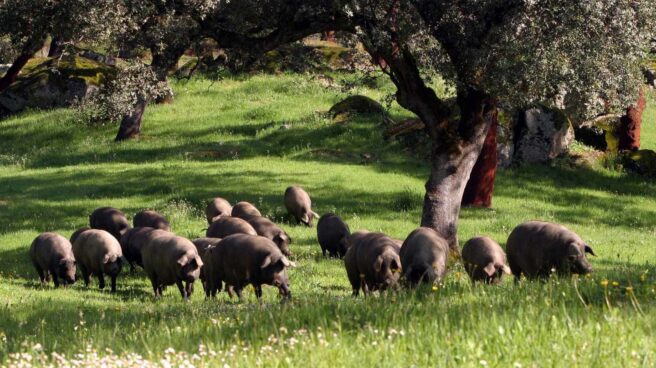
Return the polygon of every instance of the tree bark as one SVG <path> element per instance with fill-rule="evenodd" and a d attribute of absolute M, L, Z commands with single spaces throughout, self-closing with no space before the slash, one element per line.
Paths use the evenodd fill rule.
<path fill-rule="evenodd" d="M 48 55 L 49 58 L 56 58 L 61 56 L 63 51 L 63 48 L 58 38 L 54 37 L 53 37 L 52 41 L 51 41 L 49 50 Z"/>
<path fill-rule="evenodd" d="M 24 53 L 19 55 L 12 65 L 6 73 L 0 80 L 0 93 L 6 90 L 9 86 L 15 82 L 20 72 L 27 63 L 32 57 L 33 53 Z"/>
<path fill-rule="evenodd" d="M 625 115 L 621 117 L 620 121 L 619 140 L 619 144 L 618 149 L 621 151 L 634 151 L 640 149 L 640 140 L 642 119 L 644 110 L 646 106 L 646 98 L 643 90 L 641 90 L 638 102 L 635 105 L 628 108 Z"/>
<path fill-rule="evenodd" d="M 491 120 L 489 124 L 489 129 L 480 154 L 472 170 L 472 172 L 465 188 L 462 201 L 462 206 L 469 206 L 486 208 L 490 208 L 492 204 L 493 193 L 497 167 L 497 137 L 498 115 L 496 107 L 492 107 L 486 117 Z"/>
<path fill-rule="evenodd" d="M 463 194 L 471 173 L 483 146 L 491 120 L 488 116 L 494 107 L 487 95 L 481 92 L 473 90 L 458 92 L 458 101 L 461 111 L 461 119 L 455 136 L 450 134 L 441 134 L 433 139 L 433 147 L 431 157 L 431 173 L 426 186 L 421 226 L 433 228 L 448 242 L 452 255 L 459 258 L 460 254 L 457 233 L 459 216 Z"/>
<path fill-rule="evenodd" d="M 115 139 L 116 142 L 134 138 L 140 134 L 141 130 L 141 126 L 143 115 L 148 104 L 148 100 L 141 100 L 134 106 L 132 111 L 124 116 L 120 125 L 118 133 Z"/>

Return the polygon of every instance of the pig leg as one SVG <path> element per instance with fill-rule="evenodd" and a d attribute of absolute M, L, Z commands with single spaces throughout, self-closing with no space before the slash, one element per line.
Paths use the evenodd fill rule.
<path fill-rule="evenodd" d="M 239 301 L 241 302 L 242 300 L 242 288 L 233 288 L 233 289 L 237 296 Z"/>
<path fill-rule="evenodd" d="M 117 275 L 112 275 L 111 278 L 111 291 L 112 293 L 116 292 L 116 283 Z"/>
<path fill-rule="evenodd" d="M 99 282 L 99 289 L 102 290 L 105 288 L 105 282 L 104 275 L 102 272 L 98 272 L 97 275 Z"/>
<path fill-rule="evenodd" d="M 53 280 L 55 288 L 58 288 L 59 286 L 59 279 L 55 270 L 51 270 L 50 272 L 52 275 Z"/>
<path fill-rule="evenodd" d="M 186 282 L 185 289 L 186 292 L 189 297 L 191 296 L 194 290 L 194 283 L 192 282 Z"/>
<path fill-rule="evenodd" d="M 36 269 L 40 279 L 40 281 L 42 285 L 45 284 L 46 280 L 46 274 L 44 271 L 38 264 L 34 263 L 34 265 Z"/>
<path fill-rule="evenodd" d="M 188 300 L 188 296 L 182 281 L 180 280 L 176 280 L 176 284 L 180 292 L 182 297 L 184 300 Z"/>
<path fill-rule="evenodd" d="M 88 288 L 90 283 L 90 276 L 85 267 L 81 266 L 80 267 L 80 268 L 83 278 L 85 286 L 86 287 Z"/>
<path fill-rule="evenodd" d="M 254 284 L 253 286 L 254 288 L 255 294 L 258 300 L 259 299 L 262 297 L 262 289 L 261 285 L 257 284 L 258 285 Z"/>

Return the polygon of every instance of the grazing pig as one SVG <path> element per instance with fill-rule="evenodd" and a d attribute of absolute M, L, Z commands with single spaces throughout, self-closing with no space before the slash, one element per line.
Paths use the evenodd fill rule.
<path fill-rule="evenodd" d="M 209 238 L 198 238 L 191 241 L 196 246 L 198 254 L 199 254 L 203 263 L 203 267 L 201 265 L 199 278 L 203 286 L 205 292 L 207 292 L 207 279 L 205 276 L 205 268 L 208 263 L 207 256 L 208 255 L 207 250 L 218 245 L 222 239 L 220 238 Z"/>
<path fill-rule="evenodd" d="M 405 278 L 410 286 L 416 286 L 421 282 L 429 284 L 442 281 L 447 270 L 446 265 L 449 249 L 447 241 L 441 237 L 432 229 L 425 227 L 420 227 L 410 233 L 404 242 L 401 248 L 400 253 L 401 264 Z"/>
<path fill-rule="evenodd" d="M 133 220 L 134 227 L 148 227 L 156 229 L 161 229 L 167 231 L 171 231 L 171 227 L 169 221 L 162 215 L 155 211 L 149 210 L 145 210 L 136 214 Z"/>
<path fill-rule="evenodd" d="M 104 290 L 105 284 L 104 275 L 108 275 L 111 279 L 111 291 L 116 292 L 116 279 L 122 268 L 122 251 L 119 243 L 108 231 L 93 229 L 82 232 L 76 239 L 72 246 L 74 255 L 82 274 L 85 286 L 89 286 L 91 273 L 99 278 L 99 288 Z"/>
<path fill-rule="evenodd" d="M 76 264 L 70 241 L 58 234 L 50 232 L 46 232 L 41 234 L 35 238 L 31 245 L 29 253 L 33 264 L 39 275 L 41 283 L 44 284 L 48 282 L 51 274 L 55 287 L 59 287 L 60 279 L 62 280 L 65 286 L 75 282 Z"/>
<path fill-rule="evenodd" d="M 220 216 L 231 216 L 233 208 L 228 201 L 220 197 L 216 197 L 207 206 L 205 211 L 208 224 L 210 224 Z"/>
<path fill-rule="evenodd" d="M 317 213 L 312 211 L 311 206 L 311 200 L 307 192 L 299 186 L 291 186 L 286 189 L 284 197 L 284 203 L 288 213 L 296 219 L 297 223 L 302 223 L 308 226 L 312 226 L 312 219 L 320 217 Z"/>
<path fill-rule="evenodd" d="M 285 256 L 290 256 L 291 252 L 289 249 L 289 244 L 291 240 L 287 233 L 270 220 L 264 217 L 253 217 L 248 222 L 255 230 L 259 236 L 262 236 L 271 240 L 275 243 Z"/>
<path fill-rule="evenodd" d="M 94 210 L 90 216 L 90 227 L 94 229 L 99 229 L 107 231 L 115 237 L 118 242 L 121 237 L 129 227 L 129 223 L 123 212 L 115 208 L 109 207 L 103 207 Z"/>
<path fill-rule="evenodd" d="M 215 297 L 217 292 L 221 290 L 222 284 L 226 284 L 226 289 L 231 294 L 230 289 L 232 287 L 241 301 L 243 288 L 249 284 L 253 285 L 258 300 L 262 295 L 262 285 L 271 285 L 277 287 L 284 298 L 291 298 L 286 268 L 295 266 L 282 253 L 273 241 L 264 237 L 242 234 L 235 234 L 223 239 L 218 247 L 209 248 L 207 258 L 209 263 L 206 274 L 208 286 L 205 294 L 209 297 Z"/>
<path fill-rule="evenodd" d="M 336 257 L 343 258 L 350 244 L 350 230 L 347 224 L 338 216 L 331 213 L 321 216 L 317 225 L 317 233 L 318 241 L 324 257 L 326 256 L 326 252 L 328 251 L 330 257 Z"/>
<path fill-rule="evenodd" d="M 135 264 L 143 268 L 143 264 L 141 254 L 142 249 L 153 237 L 162 232 L 166 232 L 166 230 L 156 229 L 150 227 L 135 227 L 126 231 L 121 238 L 120 243 L 122 250 L 124 256 L 130 266 L 131 273 L 135 271 Z"/>
<path fill-rule="evenodd" d="M 472 282 L 481 281 L 485 283 L 499 283 L 504 273 L 510 274 L 510 270 L 505 261 L 506 256 L 503 250 L 497 242 L 487 237 L 475 237 L 466 242 L 462 250 L 462 259 L 464 266 L 472 281 Z"/>
<path fill-rule="evenodd" d="M 186 300 L 193 294 L 193 284 L 200 275 L 200 270 L 203 264 L 196 247 L 190 240 L 170 233 L 158 232 L 142 249 L 142 258 L 145 270 L 151 282 L 156 297 L 161 296 L 165 286 L 176 284 L 180 292 L 183 299 Z"/>
<path fill-rule="evenodd" d="M 70 243 L 73 244 L 79 235 L 85 231 L 92 229 L 88 227 L 83 227 L 81 228 L 80 228 L 73 233 L 70 238 Z"/>
<path fill-rule="evenodd" d="M 517 226 L 511 233 L 508 239 L 506 248 L 510 268 L 517 281 L 522 273 L 529 278 L 548 278 L 553 268 L 560 275 L 571 273 L 586 274 L 593 270 L 584 253 L 595 255 L 591 247 L 584 242 L 578 235 L 561 225 L 538 221 L 530 221 Z"/>
<path fill-rule="evenodd" d="M 223 238 L 233 234 L 241 233 L 253 235 L 257 235 L 256 231 L 247 221 L 237 217 L 218 217 L 209 227 L 206 232 L 206 237 Z"/>
<path fill-rule="evenodd" d="M 383 290 L 397 286 L 401 269 L 401 263 L 399 255 L 400 247 L 394 240 L 382 233 L 370 232 L 355 232 L 351 238 L 351 244 L 344 258 L 345 265 L 348 277 L 353 289 L 353 295 L 357 296 L 361 288 L 366 295 L 376 290 Z"/>
<path fill-rule="evenodd" d="M 231 216 L 235 217 L 240 218 L 247 221 L 254 217 L 258 217 L 261 216 L 260 211 L 252 204 L 248 202 L 243 201 L 237 203 L 232 209 Z"/>

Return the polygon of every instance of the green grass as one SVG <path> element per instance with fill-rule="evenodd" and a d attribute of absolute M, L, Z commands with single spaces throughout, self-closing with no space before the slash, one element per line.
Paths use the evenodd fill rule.
<path fill-rule="evenodd" d="M 310 192 L 317 213 L 333 211 L 344 217 L 353 229 L 380 230 L 401 239 L 418 225 L 428 165 L 406 154 L 398 143 L 383 141 L 378 120 L 364 117 L 335 126 L 324 113 L 345 95 L 338 90 L 326 89 L 302 74 L 228 79 L 215 84 L 202 80 L 176 83 L 177 101 L 171 105 L 151 107 L 146 116 L 142 138 L 119 144 L 112 143 L 116 126 L 88 127 L 75 123 L 70 111 L 29 112 L 0 122 L 0 362 L 31 360 L 41 366 L 53 351 L 69 359 L 81 352 L 80 365 L 97 365 L 102 356 L 134 362 L 139 356 L 155 362 L 163 359 L 179 364 L 187 360 L 198 366 L 486 366 L 652 366 L 656 364 L 656 259 L 655 184 L 639 177 L 602 169 L 572 168 L 565 165 L 528 166 L 499 172 L 493 210 L 464 209 L 461 217 L 460 240 L 484 233 L 504 244 L 511 229 L 524 220 L 541 219 L 563 223 L 579 233 L 596 251 L 594 276 L 578 280 L 553 279 L 546 283 L 524 281 L 517 286 L 509 279 L 499 286 L 472 286 L 456 264 L 442 288 L 353 299 L 341 261 L 322 259 L 314 230 L 289 224 L 284 217 L 282 195 L 288 184 L 301 184 Z M 116 295 L 77 285 L 68 289 L 41 288 L 26 253 L 31 241 L 41 231 L 58 231 L 66 236 L 87 223 L 88 214 L 98 206 L 113 205 L 131 215 L 144 208 L 155 208 L 169 217 L 176 233 L 193 238 L 202 235 L 206 226 L 203 214 L 205 202 L 218 194 L 234 202 L 247 199 L 260 207 L 265 215 L 281 222 L 294 240 L 291 246 L 298 267 L 290 271 L 294 300 L 280 305 L 275 289 L 267 288 L 260 304 L 250 291 L 242 304 L 221 295 L 217 301 L 206 301 L 199 291 L 185 304 L 172 286 L 160 301 L 154 299 L 143 272 L 121 275 Z M 655 109 L 651 99 L 643 133 L 643 147 L 656 149 Z M 382 80 L 375 90 L 362 87 L 357 91 L 380 99 L 393 89 Z M 396 105 L 392 111 L 395 116 L 408 115 Z"/>

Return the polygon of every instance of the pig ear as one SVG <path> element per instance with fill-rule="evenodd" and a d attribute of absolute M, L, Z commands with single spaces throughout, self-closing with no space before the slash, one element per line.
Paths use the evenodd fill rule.
<path fill-rule="evenodd" d="M 267 256 L 262 262 L 260 266 L 263 269 L 270 265 L 272 260 L 271 261 L 271 256 Z"/>
<path fill-rule="evenodd" d="M 503 264 L 501 267 L 501 268 L 503 272 L 503 273 L 507 274 L 511 274 L 511 270 L 507 265 Z"/>
<path fill-rule="evenodd" d="M 377 257 L 373 265 L 374 271 L 379 273 L 382 267 L 383 261 L 382 257 L 378 256 L 380 257 Z"/>
<path fill-rule="evenodd" d="M 571 243 L 568 247 L 567 254 L 569 256 L 579 256 L 580 254 L 579 246 L 575 243 Z"/>
<path fill-rule="evenodd" d="M 310 222 L 310 218 L 308 214 L 303 214 L 302 218 L 301 216 L 301 221 L 306 224 L 308 224 Z"/>
<path fill-rule="evenodd" d="M 103 258 L 102 263 L 105 264 L 109 262 L 110 260 L 110 256 L 109 254 L 105 254 Z"/>
<path fill-rule="evenodd" d="M 586 253 L 588 253 L 592 255 L 592 256 L 596 256 L 596 255 L 593 250 L 590 246 L 586 244 L 584 247 L 585 254 Z"/>
<path fill-rule="evenodd" d="M 188 262 L 188 257 L 185 255 L 184 255 L 178 259 L 177 264 L 181 266 L 185 266 Z"/>
<path fill-rule="evenodd" d="M 311 210 L 311 214 L 313 218 L 320 218 L 320 217 L 316 212 L 312 211 Z"/>
<path fill-rule="evenodd" d="M 286 267 L 296 267 L 296 264 L 293 262 L 288 260 L 288 258 L 284 257 L 282 257 L 281 260 L 282 264 Z"/>
<path fill-rule="evenodd" d="M 491 262 L 483 268 L 483 271 L 489 276 L 487 277 L 492 277 L 497 271 L 497 270 L 494 263 Z"/>
<path fill-rule="evenodd" d="M 204 264 L 200 256 L 197 256 L 195 259 L 196 263 L 199 268 L 203 266 Z"/>

